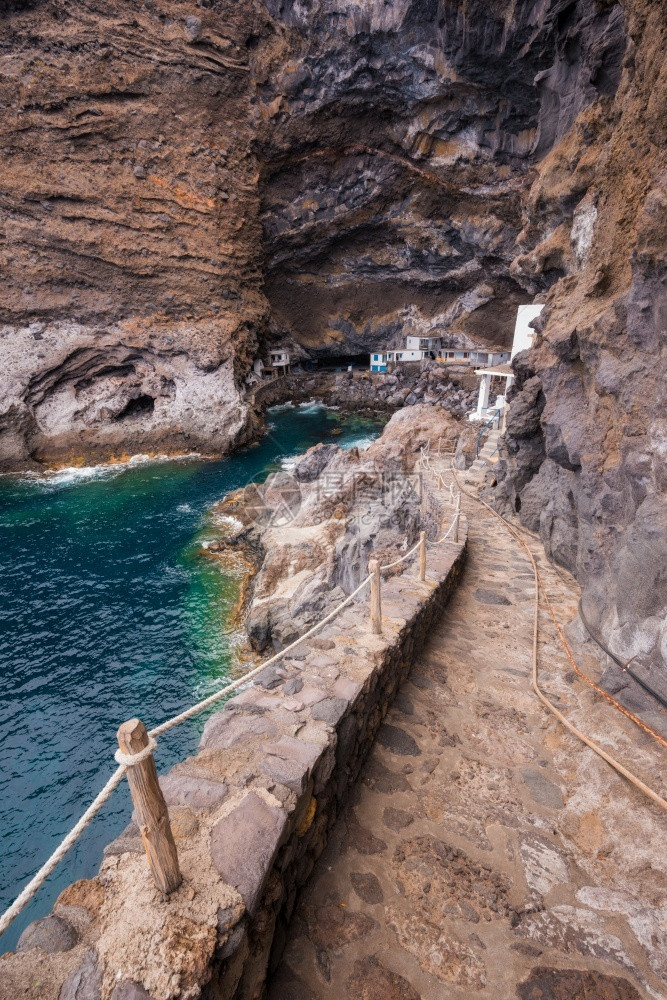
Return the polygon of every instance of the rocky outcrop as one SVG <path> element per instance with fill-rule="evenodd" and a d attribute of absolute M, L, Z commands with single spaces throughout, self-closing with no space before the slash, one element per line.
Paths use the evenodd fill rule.
<path fill-rule="evenodd" d="M 461 417 L 473 407 L 478 395 L 477 378 L 461 367 L 454 375 L 449 367 L 435 362 L 426 361 L 417 366 L 396 366 L 394 371 L 385 373 L 351 372 L 324 372 L 314 374 L 282 377 L 260 387 L 255 396 L 263 407 L 288 402 L 305 401 L 316 398 L 329 405 L 358 412 L 392 412 L 397 409 L 425 403 L 444 408 L 455 417 Z"/>
<path fill-rule="evenodd" d="M 214 10 L 163 2 L 134 4 L 48 1 L 5 5 L 0 23 L 0 98 L 4 106 L 0 195 L 0 469 L 30 461 L 143 451 L 223 451 L 241 433 L 246 421 L 245 403 L 237 386 L 257 348 L 257 333 L 265 321 L 266 301 L 261 293 L 261 238 L 255 161 L 248 150 L 255 128 L 247 57 L 257 14 L 252 4 L 216 2 Z"/>
<path fill-rule="evenodd" d="M 220 508 L 240 525 L 227 541 L 230 548 L 248 550 L 259 569 L 253 583 L 245 625 L 255 649 L 282 648 L 328 614 L 364 580 L 371 555 L 385 565 L 399 558 L 416 543 L 421 528 L 427 528 L 420 476 L 414 467 L 421 447 L 431 440 L 434 445 L 440 437 L 444 449 L 454 448 L 460 426 L 444 409 L 421 405 L 398 411 L 388 423 L 381 437 L 362 453 L 355 448 L 345 451 L 334 445 L 316 445 L 288 472 L 275 472 L 262 484 L 253 484 L 227 498 Z"/>
<path fill-rule="evenodd" d="M 444 332 L 486 343 L 507 342 L 524 278 L 511 270 L 532 169 L 566 132 L 580 110 L 615 91 L 625 42 L 620 4 L 597 0 L 526 0 L 519 4 L 410 0 L 322 0 L 306 5 L 287 0 L 199 0 L 184 4 L 155 0 L 138 5 L 92 0 L 21 2 L 3 12 L 0 93 L 4 108 L 0 201 L 1 220 L 0 467 L 140 450 L 223 451 L 242 433 L 248 419 L 242 381 L 267 335 L 290 336 L 313 355 L 365 352 L 407 332 Z M 534 288 L 558 275 L 559 234 Z M 578 221 L 579 245 L 586 245 L 589 214 Z M 552 230 L 552 217 L 536 220 L 543 240 Z"/>
<path fill-rule="evenodd" d="M 526 203 L 520 253 L 511 270 L 533 292 L 556 278 L 539 322 L 538 346 L 514 361 L 518 377 L 513 391 L 505 445 L 503 492 L 528 527 L 539 531 L 549 556 L 573 572 L 583 585 L 583 606 L 589 622 L 621 658 L 637 657 L 635 668 L 660 670 L 654 684 L 664 692 L 667 532 L 665 441 L 665 333 L 667 329 L 665 189 L 666 178 L 664 102 L 667 84 L 663 54 L 667 31 L 664 8 L 637 0 L 624 3 L 629 37 L 617 99 L 602 101 L 581 114 L 564 139 L 542 162 Z"/>

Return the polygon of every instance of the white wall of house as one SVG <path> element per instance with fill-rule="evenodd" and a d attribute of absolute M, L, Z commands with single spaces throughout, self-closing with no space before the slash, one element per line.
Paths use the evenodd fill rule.
<path fill-rule="evenodd" d="M 439 350 L 442 342 L 442 338 L 438 337 L 425 338 L 411 335 L 406 337 L 406 349 L 409 350 L 435 351 Z"/>
<path fill-rule="evenodd" d="M 370 371 L 386 371 L 387 359 L 386 353 L 380 352 L 370 353 Z"/>
<path fill-rule="evenodd" d="M 545 304 L 529 304 L 519 306 L 518 308 L 511 354 L 511 359 L 520 352 L 529 349 L 532 345 L 535 332 L 528 326 L 541 312 Z"/>
<path fill-rule="evenodd" d="M 393 354 L 397 362 L 421 361 L 424 357 L 426 353 L 425 351 L 418 349 L 405 349 L 388 353 L 388 359 L 391 359 L 391 355 Z"/>
<path fill-rule="evenodd" d="M 481 377 L 476 415 L 477 419 L 481 420 L 489 403 L 489 395 L 491 380 L 491 375 L 482 375 Z"/>

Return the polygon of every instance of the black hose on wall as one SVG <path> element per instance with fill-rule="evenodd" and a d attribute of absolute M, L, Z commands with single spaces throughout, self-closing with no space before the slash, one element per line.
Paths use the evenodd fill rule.
<path fill-rule="evenodd" d="M 580 597 L 578 605 L 579 614 L 583 624 L 593 641 L 623 670 L 650 695 L 658 701 L 663 707 L 667 708 L 667 701 L 664 697 L 654 690 L 644 681 L 631 670 L 628 664 L 623 661 L 610 650 L 593 630 L 583 612 L 582 601 Z"/>

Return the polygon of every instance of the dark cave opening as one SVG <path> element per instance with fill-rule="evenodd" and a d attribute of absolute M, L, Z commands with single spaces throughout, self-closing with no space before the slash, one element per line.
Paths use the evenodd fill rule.
<path fill-rule="evenodd" d="M 115 416 L 115 421 L 151 415 L 154 411 L 155 401 L 153 397 L 147 394 L 142 394 L 137 397 L 130 399 L 123 409 Z"/>
<path fill-rule="evenodd" d="M 314 372 L 323 371 L 329 372 L 334 371 L 346 371 L 350 366 L 354 369 L 365 368 L 369 367 L 369 353 L 362 353 L 360 354 L 318 354 L 316 358 L 301 363 L 303 367 Z"/>

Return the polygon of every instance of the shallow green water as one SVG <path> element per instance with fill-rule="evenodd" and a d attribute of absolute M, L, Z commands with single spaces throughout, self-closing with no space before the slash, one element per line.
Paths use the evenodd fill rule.
<path fill-rule="evenodd" d="M 124 467 L 65 470 L 49 476 L 0 476 L 0 675 L 4 692 L 0 705 L 0 737 L 5 765 L 0 775 L 0 908 L 4 910 L 77 819 L 114 768 L 115 732 L 120 722 L 138 714 L 149 728 L 215 690 L 226 676 L 238 637 L 227 622 L 238 595 L 239 577 L 200 555 L 201 543 L 213 534 L 208 511 L 221 497 L 320 441 L 334 441 L 344 447 L 369 443 L 381 430 L 381 420 L 347 416 L 316 405 L 271 410 L 269 432 L 260 444 L 221 461 L 184 460 L 134 463 Z M 25 924 L 48 912 L 58 893 L 73 880 L 95 874 L 105 844 L 125 827 L 132 809 L 124 782 L 38 895 L 0 941 L 0 951 L 12 948 Z M 182 725 L 161 739 L 157 762 L 160 773 L 195 749 L 206 717 Z"/>

